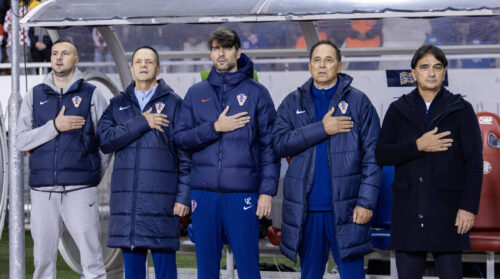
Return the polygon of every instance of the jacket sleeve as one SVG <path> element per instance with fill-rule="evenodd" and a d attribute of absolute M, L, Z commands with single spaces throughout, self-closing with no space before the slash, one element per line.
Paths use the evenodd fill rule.
<path fill-rule="evenodd" d="M 176 198 L 176 202 L 180 203 L 184 205 L 189 206 L 190 200 L 190 194 L 191 190 L 189 186 L 189 176 L 192 164 L 191 155 L 187 152 L 181 149 L 176 146 L 178 159 L 179 178 L 178 183 L 178 189 Z M 180 111 L 182 101 L 180 99 L 177 103 L 175 110 L 175 119 L 178 119 Z M 175 128 L 175 120 L 173 124 L 173 131 Z"/>
<path fill-rule="evenodd" d="M 418 151 L 416 142 L 417 138 L 409 138 L 404 140 L 398 141 L 397 137 L 399 129 L 403 127 L 399 127 L 397 119 L 402 116 L 393 105 L 395 104 L 391 104 L 385 116 L 375 152 L 377 161 L 380 165 L 384 165 L 388 166 L 393 165 L 398 165 L 418 158 L 424 155 L 424 152 Z"/>
<path fill-rule="evenodd" d="M 113 116 L 113 112 L 116 106 L 116 102 L 112 99 L 110 104 L 98 122 L 98 138 L 100 147 L 103 153 L 112 153 L 125 147 L 150 130 L 148 122 L 142 114 L 130 119 L 123 123 L 117 124 Z"/>
<path fill-rule="evenodd" d="M 220 137 L 220 133 L 216 132 L 214 126 L 214 121 L 205 122 L 198 125 L 193 114 L 194 113 L 192 104 L 190 91 L 188 91 L 184 100 L 182 103 L 179 116 L 175 121 L 175 133 L 174 138 L 177 146 L 186 151 L 195 152 L 213 143 Z"/>
<path fill-rule="evenodd" d="M 310 124 L 297 128 L 294 125 L 294 120 L 297 116 L 294 112 L 299 105 L 294 105 L 292 96 L 290 94 L 278 108 L 272 135 L 274 148 L 280 158 L 281 157 L 294 156 L 301 153 L 307 149 L 315 146 L 315 145 L 328 138 L 321 121 L 314 122 Z"/>
<path fill-rule="evenodd" d="M 256 113 L 257 117 L 257 124 L 260 154 L 260 161 L 261 179 L 259 189 L 259 194 L 264 194 L 272 196 L 276 195 L 278 186 L 280 171 L 280 159 L 275 152 L 272 145 L 272 129 L 276 114 L 276 111 L 271 97 L 268 91 L 264 90 L 263 94 L 259 100 Z"/>
<path fill-rule="evenodd" d="M 33 129 L 33 92 L 32 88 L 25 96 L 22 102 L 18 117 L 16 129 L 16 148 L 20 151 L 30 151 L 44 144 L 57 137 L 59 133 L 55 128 L 54 120 L 51 120 L 39 127 Z"/>
<path fill-rule="evenodd" d="M 479 124 L 476 116 L 471 105 L 467 102 L 464 113 L 461 114 L 461 118 L 459 122 L 460 140 L 460 147 L 463 153 L 464 167 L 464 181 L 464 190 L 461 195 L 460 208 L 461 209 L 477 214 L 478 213 L 481 194 L 483 175 L 483 158 L 482 149 L 483 149 Z"/>
<path fill-rule="evenodd" d="M 377 163 L 375 156 L 375 150 L 380 130 L 380 125 L 379 118 L 375 109 L 366 96 L 363 96 L 361 111 L 361 116 L 359 120 L 359 129 L 361 143 L 362 153 L 361 163 L 362 167 L 361 171 L 362 173 L 360 187 L 358 195 L 358 205 L 364 208 L 373 210 L 375 208 L 378 198 L 382 174 L 382 169 Z"/>

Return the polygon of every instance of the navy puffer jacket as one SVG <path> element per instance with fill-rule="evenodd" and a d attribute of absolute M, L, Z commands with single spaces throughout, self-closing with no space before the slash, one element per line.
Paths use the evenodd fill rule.
<path fill-rule="evenodd" d="M 316 144 L 327 140 L 328 157 L 331 179 L 331 186 L 337 237 L 341 258 L 361 256 L 371 251 L 369 224 L 361 225 L 353 223 L 353 210 L 356 205 L 373 210 L 377 201 L 381 177 L 381 168 L 377 165 L 374 152 L 380 128 L 379 119 L 374 107 L 366 96 L 360 91 L 350 86 L 352 79 L 349 75 L 340 73 L 338 77 L 338 87 L 336 93 L 332 96 L 329 108 L 335 107 L 334 116 L 350 116 L 355 124 L 350 132 L 327 136 L 321 121 L 315 121 L 315 108 L 311 92 L 313 83 L 312 79 L 287 96 L 279 107 L 273 131 L 273 141 L 276 152 L 282 157 L 291 156 L 291 160 L 284 180 L 282 220 L 282 235 L 280 247 L 282 253 L 294 261 L 300 244 L 307 213 L 307 198 L 313 186 Z M 341 109 L 338 105 L 344 101 L 347 105 Z"/>
<path fill-rule="evenodd" d="M 188 176 L 190 160 L 187 154 L 177 149 L 173 140 L 173 125 L 181 103 L 181 99 L 163 80 L 159 80 L 158 86 L 151 99 L 142 112 L 134 93 L 135 83 L 133 82 L 125 91 L 113 98 L 100 120 L 98 126 L 98 133 L 99 143 L 103 152 L 108 153 L 115 152 L 114 166 L 111 182 L 111 195 L 108 246 L 126 248 L 137 247 L 166 250 L 177 250 L 179 246 L 179 218 L 173 215 L 173 208 L 176 201 L 185 205 L 189 205 L 189 197 Z M 164 132 L 150 128 L 147 121 L 141 113 L 152 107 L 154 112 L 160 112 L 167 115 L 170 122 L 168 127 L 163 127 Z"/>
<path fill-rule="evenodd" d="M 207 80 L 195 84 L 188 91 L 181 107 L 180 117 L 177 118 L 175 140 L 179 147 L 192 153 L 193 164 L 189 180 L 191 188 L 219 192 L 256 192 L 260 194 L 276 195 L 279 176 L 279 159 L 272 148 L 271 135 L 272 126 L 275 116 L 275 107 L 267 89 L 259 83 L 253 80 L 253 63 L 243 53 L 238 61 L 238 71 L 233 73 L 219 73 L 213 68 Z M 219 133 L 215 131 L 214 124 L 226 106 L 229 106 L 228 116 L 247 111 L 252 120 L 242 128 L 226 133 Z"/>
<path fill-rule="evenodd" d="M 95 86 L 87 83 L 81 78 L 69 87 L 65 94 L 56 92 L 51 86 L 43 83 L 33 88 L 33 128 L 37 128 L 56 118 L 63 105 L 66 109 L 65 115 L 74 115 L 84 117 L 85 125 L 80 129 L 63 132 L 56 137 L 31 151 L 30 159 L 30 186 L 37 187 L 60 185 L 89 185 L 94 186 L 98 184 L 101 177 L 100 162 L 97 141 L 92 122 L 90 108 Z"/>

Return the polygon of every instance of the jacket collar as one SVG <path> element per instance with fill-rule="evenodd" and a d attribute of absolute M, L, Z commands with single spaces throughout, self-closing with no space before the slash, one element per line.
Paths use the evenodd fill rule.
<path fill-rule="evenodd" d="M 234 87 L 242 81 L 249 78 L 252 79 L 253 77 L 253 63 L 243 52 L 237 62 L 238 70 L 232 73 L 220 73 L 216 71 L 214 67 L 212 67 L 211 71 L 207 79 L 209 83 L 213 86 L 219 87 L 223 87 L 225 85 L 229 85 Z"/>
<path fill-rule="evenodd" d="M 429 127 L 436 127 L 445 117 L 451 113 L 464 107 L 463 101 L 463 97 L 460 95 L 455 95 L 450 92 L 446 88 L 442 87 L 441 90 L 443 94 L 442 99 L 437 108 L 437 112 L 435 116 L 431 121 Z M 421 121 L 416 105 L 416 98 L 419 93 L 417 87 L 415 89 L 399 98 L 394 104 L 396 108 L 404 115 L 407 117 L 410 122 L 411 122 L 422 131 L 426 130 L 425 129 L 423 121 Z"/>
<path fill-rule="evenodd" d="M 82 84 L 84 80 L 84 76 L 82 72 L 77 68 L 76 67 L 68 87 L 62 89 L 63 94 L 65 94 L 80 90 L 81 84 Z M 61 90 L 53 83 L 53 72 L 51 72 L 44 76 L 44 78 L 43 83 L 47 86 L 51 88 L 53 92 L 52 93 L 49 89 L 48 93 L 50 93 L 54 94 L 54 92 L 58 94 L 59 94 Z"/>
<path fill-rule="evenodd" d="M 161 98 L 174 92 L 172 88 L 165 83 L 163 79 L 159 79 L 158 81 L 157 79 L 158 85 L 153 95 L 148 103 L 148 104 L 153 102 L 160 98 Z M 138 106 L 140 106 L 139 105 L 135 96 L 135 81 L 132 81 L 131 83 L 122 94 L 132 102 Z M 148 106 L 146 105 L 145 109 Z"/>
<path fill-rule="evenodd" d="M 347 90 L 352 82 L 352 77 L 347 74 L 343 73 L 339 73 L 338 76 L 337 87 L 336 91 L 332 97 L 331 97 L 330 101 L 329 110 L 332 106 L 336 106 L 343 98 L 349 94 L 350 90 Z M 303 85 L 298 88 L 298 91 L 300 95 L 300 101 L 301 109 L 307 111 L 306 108 L 314 108 L 314 104 L 312 98 L 312 93 L 313 79 L 309 78 Z M 312 111 L 312 116 L 314 119 L 314 111 Z M 311 116 L 310 112 L 307 112 L 309 116 Z"/>

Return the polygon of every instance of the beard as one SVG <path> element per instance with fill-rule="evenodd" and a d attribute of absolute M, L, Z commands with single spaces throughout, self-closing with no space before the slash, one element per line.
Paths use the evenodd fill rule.
<path fill-rule="evenodd" d="M 236 70 L 237 65 L 236 61 L 233 63 L 227 61 L 227 63 L 223 65 L 219 65 L 216 60 L 213 64 L 217 72 L 232 72 Z"/>

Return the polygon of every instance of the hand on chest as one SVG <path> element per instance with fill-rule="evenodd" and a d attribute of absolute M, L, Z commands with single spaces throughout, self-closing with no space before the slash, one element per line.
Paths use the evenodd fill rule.
<path fill-rule="evenodd" d="M 197 101 L 199 106 L 193 106 L 195 114 L 199 117 L 200 122 L 212 121 L 216 121 L 225 108 L 228 106 L 229 108 L 226 115 L 231 116 L 245 111 L 252 119 L 256 112 L 257 107 L 254 100 L 251 95 L 251 93 L 236 89 L 226 93 L 219 100 L 215 94 L 201 95 Z M 198 107 L 199 110 L 195 109 Z"/>

